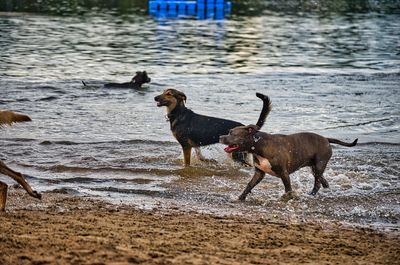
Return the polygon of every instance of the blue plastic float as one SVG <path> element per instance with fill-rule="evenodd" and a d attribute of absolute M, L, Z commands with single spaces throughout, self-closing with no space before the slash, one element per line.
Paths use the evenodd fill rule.
<path fill-rule="evenodd" d="M 210 18 L 217 19 L 223 19 L 226 15 L 230 13 L 231 9 L 231 2 L 224 0 L 161 0 L 149 0 L 149 13 L 157 17 L 176 17 L 183 16 L 196 17 L 202 19 Z"/>

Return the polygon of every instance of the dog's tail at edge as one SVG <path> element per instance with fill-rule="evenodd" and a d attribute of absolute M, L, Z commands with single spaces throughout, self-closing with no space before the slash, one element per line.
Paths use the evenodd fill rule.
<path fill-rule="evenodd" d="M 263 107 L 260 114 L 259 118 L 256 124 L 260 129 L 264 124 L 266 119 L 270 112 L 272 108 L 272 106 L 271 101 L 269 97 L 265 95 L 260 93 L 256 93 L 256 96 L 262 100 L 263 100 Z"/>
<path fill-rule="evenodd" d="M 338 144 L 343 146 L 352 147 L 356 145 L 358 141 L 358 138 L 353 141 L 352 143 L 348 143 L 332 138 L 327 138 L 330 144 L 331 143 Z"/>
<path fill-rule="evenodd" d="M 32 121 L 30 117 L 29 116 L 24 114 L 18 113 L 12 111 L 4 110 L 5 111 L 0 110 L 0 127 L 4 125 L 12 125 L 13 123 L 22 122 L 27 122 Z"/>

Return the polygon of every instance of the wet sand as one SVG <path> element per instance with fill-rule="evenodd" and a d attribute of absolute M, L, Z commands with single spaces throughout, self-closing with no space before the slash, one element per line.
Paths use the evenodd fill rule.
<path fill-rule="evenodd" d="M 400 236 L 398 232 L 383 232 L 361 227 L 351 227 L 343 224 L 326 222 L 300 223 L 287 223 L 283 220 L 258 219 L 254 220 L 241 217 L 218 217 L 193 213 L 180 213 L 178 208 L 168 212 L 155 210 L 149 211 L 142 211 L 129 206 L 117 205 L 55 193 L 45 193 L 42 201 L 37 201 L 29 197 L 21 191 L 12 188 L 8 198 L 7 211 L 0 214 L 0 264 L 227 264 L 399 264 L 400 256 Z"/>

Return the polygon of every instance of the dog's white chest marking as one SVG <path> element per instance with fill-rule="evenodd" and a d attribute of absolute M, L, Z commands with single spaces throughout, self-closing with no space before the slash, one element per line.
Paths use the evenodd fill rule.
<path fill-rule="evenodd" d="M 277 175 L 272 169 L 272 167 L 268 159 L 265 158 L 258 155 L 255 155 L 259 163 L 255 162 L 255 167 L 268 174 L 273 176 L 277 176 Z"/>

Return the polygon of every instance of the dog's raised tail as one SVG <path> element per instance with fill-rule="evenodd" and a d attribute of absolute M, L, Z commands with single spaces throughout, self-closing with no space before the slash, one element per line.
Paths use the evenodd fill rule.
<path fill-rule="evenodd" d="M 263 102 L 263 106 L 258 120 L 256 124 L 260 129 L 264 124 L 266 119 L 272 108 L 272 106 L 271 101 L 269 97 L 265 95 L 260 93 L 256 93 L 256 96 L 262 100 Z"/>
<path fill-rule="evenodd" d="M 332 138 L 327 138 L 330 144 L 331 143 L 338 144 L 343 146 L 352 147 L 356 145 L 358 141 L 358 138 L 353 141 L 352 143 L 348 143 Z"/>

